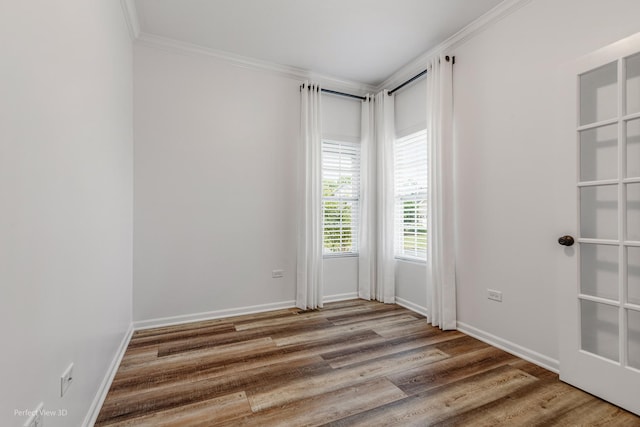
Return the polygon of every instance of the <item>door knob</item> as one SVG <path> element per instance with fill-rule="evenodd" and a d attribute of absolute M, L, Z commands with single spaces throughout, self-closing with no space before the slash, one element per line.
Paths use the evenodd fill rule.
<path fill-rule="evenodd" d="M 558 239 L 558 243 L 561 245 L 568 246 L 572 246 L 575 242 L 574 238 L 572 236 L 566 235 L 564 236 L 563 236 Z"/>

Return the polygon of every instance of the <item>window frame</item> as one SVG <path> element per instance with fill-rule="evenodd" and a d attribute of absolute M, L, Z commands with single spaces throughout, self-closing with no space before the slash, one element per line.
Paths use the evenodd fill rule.
<path fill-rule="evenodd" d="M 361 143 L 338 138 L 322 137 L 322 155 L 321 162 L 322 184 L 322 231 L 323 239 L 322 252 L 323 258 L 354 257 L 359 257 L 359 243 L 361 204 L 361 190 L 360 186 L 362 169 L 361 158 Z M 325 245 L 326 241 L 326 220 L 325 202 L 329 200 L 332 201 L 351 203 L 351 241 L 350 250 L 346 251 L 328 251 Z M 325 196 L 325 186 L 326 172 L 329 168 L 341 178 L 343 168 L 331 168 L 327 166 L 326 159 L 326 150 L 329 145 L 332 145 L 338 149 L 338 156 L 346 154 L 342 152 L 343 147 L 349 147 L 344 151 L 353 152 L 353 159 L 357 160 L 357 164 L 355 168 L 345 168 L 344 170 L 355 176 L 357 181 L 354 189 L 350 197 L 338 196 Z M 340 225 L 340 237 L 345 227 Z M 342 236 L 338 239 L 342 241 Z"/>
<path fill-rule="evenodd" d="M 428 245 L 428 205 L 429 173 L 427 131 L 423 129 L 393 140 L 394 142 L 394 259 L 423 264 L 427 262 L 429 254 Z M 415 174 L 421 181 L 413 189 L 413 194 L 399 194 L 398 190 L 399 170 L 398 163 L 399 145 L 411 142 L 425 144 L 419 150 L 423 156 L 424 162 L 424 174 Z M 421 208 L 414 208 L 414 230 L 424 227 L 424 233 L 415 233 L 416 241 L 413 252 L 406 250 L 405 237 L 406 226 L 404 226 L 402 204 L 413 201 L 421 204 Z M 417 250 L 421 245 L 417 240 L 423 236 L 424 242 L 424 252 Z M 412 163 L 411 168 L 405 168 L 404 175 L 410 174 L 411 170 L 419 167 Z M 419 223 L 417 216 L 422 216 L 423 225 Z M 407 151 L 416 153 L 417 149 L 413 148 Z M 403 186 L 404 190 L 412 186 Z"/>

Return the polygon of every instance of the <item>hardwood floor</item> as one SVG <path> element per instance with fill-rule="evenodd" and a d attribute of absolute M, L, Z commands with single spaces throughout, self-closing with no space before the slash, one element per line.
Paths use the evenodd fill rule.
<path fill-rule="evenodd" d="M 311 425 L 368 426 L 412 425 L 471 426 L 640 426 L 640 418 L 559 381 L 555 374 L 456 331 L 443 332 L 430 326 L 423 317 L 398 306 L 358 300 L 327 304 L 322 310 L 306 312 L 290 309 L 135 332 L 100 413 L 96 426 L 306 426 Z"/>

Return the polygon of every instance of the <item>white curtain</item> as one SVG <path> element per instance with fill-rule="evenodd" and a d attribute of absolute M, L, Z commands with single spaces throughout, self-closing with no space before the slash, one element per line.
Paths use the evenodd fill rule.
<path fill-rule="evenodd" d="M 452 63 L 449 57 L 441 56 L 433 59 L 429 65 L 427 76 L 427 134 L 429 151 L 428 232 L 428 262 L 427 287 L 428 317 L 431 324 L 445 330 L 456 329 L 456 298 L 454 236 L 453 149 L 453 108 Z"/>
<path fill-rule="evenodd" d="M 377 255 L 376 278 L 376 292 L 375 299 L 387 303 L 395 303 L 395 270 L 394 247 L 394 155 L 393 146 L 395 138 L 394 121 L 394 95 L 389 95 L 386 89 L 375 96 L 375 128 L 377 152 L 377 237 L 376 241 Z"/>
<path fill-rule="evenodd" d="M 360 213 L 358 273 L 358 297 L 369 300 L 376 299 L 376 253 L 375 249 L 376 241 L 376 170 L 375 105 L 373 96 L 368 95 L 362 103 L 361 118 L 361 163 L 360 196 L 361 213 Z"/>
<path fill-rule="evenodd" d="M 296 307 L 303 309 L 314 309 L 323 307 L 323 256 L 322 251 L 323 245 L 322 222 L 322 179 L 321 158 L 322 154 L 321 123 L 321 89 L 319 85 L 305 82 L 301 88 L 301 122 L 300 126 L 301 138 L 299 150 L 299 207 L 297 261 L 297 286 Z"/>

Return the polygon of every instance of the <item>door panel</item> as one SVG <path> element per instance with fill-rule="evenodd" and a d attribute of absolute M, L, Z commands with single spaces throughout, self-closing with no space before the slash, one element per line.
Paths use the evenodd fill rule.
<path fill-rule="evenodd" d="M 626 59 L 626 110 L 627 114 L 640 113 L 640 54 L 636 54 Z"/>
<path fill-rule="evenodd" d="M 640 400 L 637 396 L 640 389 L 640 52 L 640 33 L 587 56 L 569 65 L 562 71 L 563 101 L 561 144 L 575 147 L 559 150 L 574 159 L 575 169 L 568 165 L 558 176 L 573 181 L 571 185 L 559 185 L 561 217 L 569 226 L 564 232 L 576 231 L 576 247 L 564 248 L 560 265 L 560 375 L 561 379 L 640 415 Z M 576 215 L 570 220 L 571 209 Z"/>
<path fill-rule="evenodd" d="M 586 182 L 590 181 L 614 179 L 617 178 L 618 154 L 617 142 L 618 144 L 617 127 L 614 123 L 613 125 L 603 126 L 585 130 L 580 132 L 580 163 L 581 181 Z"/>
<path fill-rule="evenodd" d="M 617 79 L 618 75 L 616 61 L 608 64 L 584 73 L 579 77 L 581 98 L 580 99 L 580 125 L 586 125 L 603 121 L 617 117 Z"/>
<path fill-rule="evenodd" d="M 631 120 L 626 123 L 626 149 L 627 171 L 626 176 L 629 178 L 640 178 L 640 119 L 634 119 L 636 120 Z"/>
<path fill-rule="evenodd" d="M 618 272 L 619 268 L 618 261 L 618 247 L 610 245 L 585 244 L 581 246 L 580 266 L 581 265 L 580 273 L 581 279 L 581 293 L 585 295 L 609 299 L 614 301 L 618 301 Z"/>
<path fill-rule="evenodd" d="M 630 366 L 640 370 L 640 312 L 636 311 L 629 311 L 628 313 L 629 345 L 628 362 Z"/>
<path fill-rule="evenodd" d="M 580 233 L 581 237 L 585 238 L 609 240 L 614 240 L 618 238 L 618 190 L 616 185 L 597 185 L 580 188 Z"/>
<path fill-rule="evenodd" d="M 628 294 L 627 298 L 629 303 L 633 304 L 640 305 L 640 247 L 627 247 L 627 284 Z"/>
<path fill-rule="evenodd" d="M 618 311 L 617 307 L 587 300 L 580 300 L 581 324 L 581 334 L 582 350 L 586 351 L 605 358 L 615 361 L 619 361 L 619 351 L 618 332 L 619 328 L 618 319 Z"/>
<path fill-rule="evenodd" d="M 627 240 L 640 241 L 640 183 L 632 183 L 626 185 L 627 203 L 626 201 L 627 209 Z"/>

